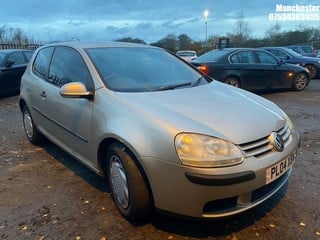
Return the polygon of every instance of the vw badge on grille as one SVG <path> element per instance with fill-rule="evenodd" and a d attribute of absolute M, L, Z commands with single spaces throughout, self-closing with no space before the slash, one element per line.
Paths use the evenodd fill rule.
<path fill-rule="evenodd" d="M 281 152 L 283 151 L 284 147 L 284 142 L 281 135 L 275 132 L 273 132 L 270 136 L 271 144 L 275 147 L 276 151 Z"/>

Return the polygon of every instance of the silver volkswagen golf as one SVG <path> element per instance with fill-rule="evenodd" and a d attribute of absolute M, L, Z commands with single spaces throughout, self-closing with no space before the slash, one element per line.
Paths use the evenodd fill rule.
<path fill-rule="evenodd" d="M 264 201 L 277 192 L 287 181 L 291 173 L 299 143 L 299 136 L 287 115 L 273 103 L 263 98 L 243 90 L 216 81 L 203 74 L 174 55 L 162 49 L 145 45 L 115 42 L 105 43 L 93 43 L 71 42 L 49 45 L 39 48 L 34 54 L 22 78 L 20 98 L 20 104 L 26 136 L 32 144 L 39 144 L 45 136 L 98 174 L 106 177 L 111 187 L 113 198 L 121 214 L 130 221 L 134 221 L 146 218 L 154 209 L 197 218 L 214 218 L 232 215 L 249 209 Z"/>

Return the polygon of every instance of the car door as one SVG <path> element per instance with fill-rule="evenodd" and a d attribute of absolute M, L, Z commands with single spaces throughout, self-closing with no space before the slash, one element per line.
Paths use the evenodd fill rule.
<path fill-rule="evenodd" d="M 49 69 L 48 80 L 43 84 L 43 88 L 41 91 L 42 104 L 41 109 L 42 114 L 45 116 L 46 121 L 44 125 L 48 135 L 59 145 L 73 153 L 81 159 L 88 154 L 88 143 L 90 142 L 91 130 L 91 122 L 93 101 L 82 98 L 65 98 L 60 95 L 60 88 L 65 84 L 72 82 L 81 82 L 87 87 L 88 91 L 93 89 L 93 85 L 89 71 L 84 61 L 79 53 L 71 48 L 58 46 L 54 51 Z"/>
<path fill-rule="evenodd" d="M 264 78 L 265 77 L 263 73 L 260 65 L 258 65 L 256 57 L 253 50 L 242 50 L 237 52 L 230 56 L 230 63 L 231 61 L 230 67 L 235 71 L 236 71 L 240 79 L 241 83 L 241 88 L 247 89 L 248 90 L 252 90 L 259 89 L 263 86 Z"/>
<path fill-rule="evenodd" d="M 23 74 L 26 68 L 27 64 L 23 55 L 21 52 L 14 52 L 9 54 L 8 54 L 6 59 L 4 61 L 4 65 L 2 69 L 1 70 L 1 87 L 3 90 L 3 92 L 10 93 L 18 93 L 20 88 L 21 77 Z"/>
<path fill-rule="evenodd" d="M 258 60 L 258 64 L 259 64 L 263 72 L 264 76 L 264 82 L 262 86 L 260 86 L 266 89 L 278 88 L 283 87 L 288 87 L 289 85 L 288 86 L 289 81 L 286 81 L 287 71 L 282 66 L 280 60 L 275 57 L 271 54 L 265 51 L 260 50 L 256 50 L 255 52 L 257 56 Z"/>

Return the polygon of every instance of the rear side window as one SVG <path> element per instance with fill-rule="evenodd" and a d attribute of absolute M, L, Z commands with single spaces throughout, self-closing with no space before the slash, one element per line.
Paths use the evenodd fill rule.
<path fill-rule="evenodd" d="M 231 63 L 235 63 L 250 64 L 256 63 L 255 58 L 253 51 L 241 51 L 236 53 L 231 56 L 230 55 L 230 59 Z"/>
<path fill-rule="evenodd" d="M 44 79 L 46 79 L 48 78 L 49 66 L 51 58 L 53 51 L 54 48 L 52 47 L 48 47 L 40 50 L 37 55 L 33 64 L 33 73 L 38 76 Z"/>
<path fill-rule="evenodd" d="M 59 87 L 63 86 L 65 84 L 72 82 L 80 82 L 84 84 L 88 89 L 92 89 L 92 83 L 89 71 L 87 67 L 80 54 L 75 50 L 71 48 L 67 47 L 57 47 L 53 55 L 51 64 L 49 72 L 49 77 L 48 81 Z"/>

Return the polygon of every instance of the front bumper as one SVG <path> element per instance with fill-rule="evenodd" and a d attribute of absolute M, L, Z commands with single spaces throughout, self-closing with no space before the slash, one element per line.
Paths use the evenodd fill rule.
<path fill-rule="evenodd" d="M 259 159 L 255 157 L 246 158 L 243 163 L 235 166 L 223 168 L 194 168 L 170 163 L 159 159 L 143 158 L 141 160 L 145 169 L 152 191 L 155 207 L 164 211 L 197 218 L 218 218 L 233 215 L 247 210 L 263 202 L 277 192 L 287 181 L 292 171 L 292 166 L 280 177 L 271 183 L 266 184 L 266 170 L 270 167 L 293 154 L 296 155 L 299 139 L 297 135 L 285 148 L 284 152 L 273 152 Z"/>

